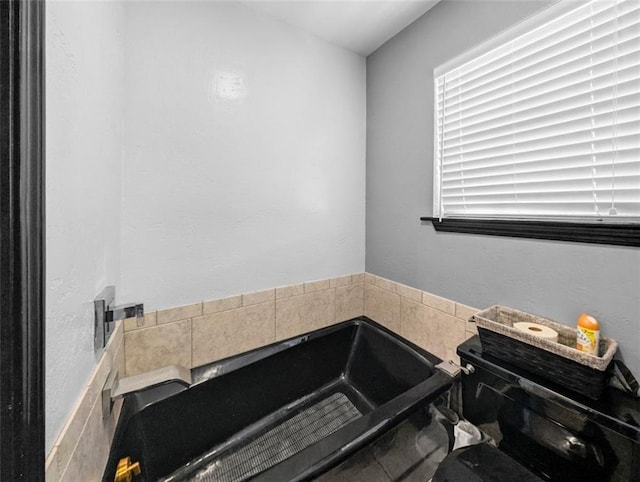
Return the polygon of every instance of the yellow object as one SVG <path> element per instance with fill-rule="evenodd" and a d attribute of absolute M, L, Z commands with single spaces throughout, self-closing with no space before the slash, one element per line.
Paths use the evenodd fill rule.
<path fill-rule="evenodd" d="M 598 320 L 589 314 L 583 313 L 578 318 L 577 327 L 576 348 L 580 351 L 593 355 L 598 356 L 599 352 L 599 348 L 600 328 Z"/>
<path fill-rule="evenodd" d="M 130 457 L 124 457 L 118 462 L 115 475 L 114 482 L 131 482 L 133 479 L 133 475 L 140 475 L 141 471 L 139 462 L 131 463 Z"/>

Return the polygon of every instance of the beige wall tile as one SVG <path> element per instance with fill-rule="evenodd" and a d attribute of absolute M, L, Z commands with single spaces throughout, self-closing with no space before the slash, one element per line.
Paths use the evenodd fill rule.
<path fill-rule="evenodd" d="M 173 364 L 191 367 L 191 320 L 185 320 L 178 322 L 172 323 L 126 333 L 125 338 L 125 354 L 126 376 L 130 376 Z"/>
<path fill-rule="evenodd" d="M 473 315 L 481 310 L 471 307 L 459 303 L 455 303 L 455 316 L 460 319 L 466 321 Z"/>
<path fill-rule="evenodd" d="M 123 340 L 124 336 L 124 324 L 122 320 L 117 320 L 115 326 L 115 328 L 110 337 L 104 350 L 107 352 L 114 353 L 113 348 L 119 344 Z"/>
<path fill-rule="evenodd" d="M 97 397 L 101 397 L 102 390 L 107 379 L 110 373 L 114 371 L 118 371 L 120 377 L 123 377 L 125 373 L 124 358 L 124 323 L 119 333 L 113 333 L 118 337 L 113 339 L 113 343 L 109 343 L 106 348 L 106 357 L 99 362 L 92 378 L 89 383 L 92 396 Z M 101 364 L 105 364 L 105 367 L 101 367 Z M 91 404 L 94 399 L 92 398 Z M 109 368 L 106 370 L 103 368 Z"/>
<path fill-rule="evenodd" d="M 418 302 L 422 302 L 422 291 L 416 289 L 402 284 L 396 284 L 396 291 L 399 295 L 411 300 Z"/>
<path fill-rule="evenodd" d="M 383 325 L 397 333 L 400 333 L 400 296 L 372 285 L 366 283 L 365 288 L 365 315 L 377 322 Z"/>
<path fill-rule="evenodd" d="M 68 480 L 100 480 L 113 436 L 122 401 L 117 402 L 111 415 L 104 420 L 102 416 L 101 392 L 108 376 L 114 369 L 119 369 L 121 376 L 124 376 L 124 322 L 117 321 L 115 329 L 102 353 L 90 378 L 77 401 L 62 431 L 55 442 L 45 465 L 45 476 L 47 481 Z M 97 447 L 87 461 L 79 459 L 87 459 L 86 447 Z M 93 470 L 99 466 L 99 473 Z"/>
<path fill-rule="evenodd" d="M 465 341 L 465 324 L 456 318 L 429 307 L 425 307 L 423 320 L 422 333 L 427 335 L 426 342 L 429 347 L 428 350 L 444 360 L 451 360 L 458 361 L 458 357 L 456 353 L 456 349 L 459 344 Z"/>
<path fill-rule="evenodd" d="M 138 322 L 137 318 L 128 318 L 123 321 L 124 327 L 124 331 L 131 331 L 147 327 L 155 326 L 157 323 L 157 311 L 152 311 L 150 312 L 145 312 L 144 315 L 141 326 L 138 326 Z"/>
<path fill-rule="evenodd" d="M 364 283 L 365 281 L 365 275 L 366 274 L 362 273 L 351 274 L 351 281 L 353 284 L 360 283 Z"/>
<path fill-rule="evenodd" d="M 376 281 L 376 276 L 373 275 L 369 273 L 365 273 L 364 275 L 366 284 L 374 285 L 375 287 Z"/>
<path fill-rule="evenodd" d="M 276 289 L 276 299 L 280 299 L 299 295 L 304 294 L 304 284 L 296 284 L 298 285 L 293 285 L 282 287 Z"/>
<path fill-rule="evenodd" d="M 330 288 L 330 279 L 321 280 L 304 283 L 304 289 L 305 293 L 311 293 L 323 290 L 326 290 Z"/>
<path fill-rule="evenodd" d="M 272 301 L 275 299 L 275 288 L 266 290 L 244 294 L 242 296 L 242 306 L 248 306 L 261 303 Z"/>
<path fill-rule="evenodd" d="M 114 347 L 102 356 L 93 373 L 93 374 L 88 383 L 88 389 L 85 396 L 87 405 L 91 407 L 100 396 L 105 383 L 114 366 L 113 361 L 116 354 L 111 352 L 124 344 L 122 340 L 118 346 L 119 347 Z M 122 371 L 119 376 L 123 376 Z"/>
<path fill-rule="evenodd" d="M 444 312 L 448 314 L 455 315 L 455 303 L 452 301 L 427 292 L 423 292 L 422 303 L 430 307 Z"/>
<path fill-rule="evenodd" d="M 71 413 L 61 433 L 55 443 L 57 446 L 57 450 L 61 471 L 69 464 L 81 433 L 90 413 L 92 406 L 89 386 L 86 386 Z"/>
<path fill-rule="evenodd" d="M 393 293 L 397 292 L 396 291 L 396 283 L 394 282 L 378 276 L 376 276 L 375 281 L 375 286 L 384 289 Z"/>
<path fill-rule="evenodd" d="M 336 321 L 339 322 L 348 320 L 357 317 L 364 315 L 364 283 L 359 283 L 336 288 Z"/>
<path fill-rule="evenodd" d="M 339 287 L 351 284 L 352 282 L 352 276 L 350 275 L 346 275 L 348 276 L 344 276 L 330 279 L 330 287 L 333 288 Z"/>
<path fill-rule="evenodd" d="M 110 418 L 103 420 L 102 415 L 101 403 L 97 400 L 92 408 L 81 435 L 77 440 L 77 444 L 68 465 L 63 469 L 61 480 L 70 482 L 85 481 L 101 481 L 106 464 L 110 448 L 111 440 L 110 435 L 113 431 L 114 420 Z"/>
<path fill-rule="evenodd" d="M 202 302 L 194 304 L 162 310 L 157 311 L 157 325 L 183 320 L 189 319 L 193 317 L 202 315 Z"/>
<path fill-rule="evenodd" d="M 424 320 L 424 305 L 406 298 L 401 298 L 401 315 L 400 313 L 401 321 L 401 336 L 412 341 L 420 346 L 424 347 L 415 341 L 415 337 L 414 333 L 415 327 L 420 325 Z"/>
<path fill-rule="evenodd" d="M 335 322 L 336 305 L 335 290 L 329 289 L 280 300 L 276 300 L 276 340 L 280 340 L 325 327 Z"/>
<path fill-rule="evenodd" d="M 107 378 L 114 367 L 123 362 L 124 356 L 124 323 L 119 321 L 100 357 L 89 380 L 85 386 L 54 445 L 56 449 L 56 454 L 61 470 L 69 463 L 76 445 L 93 406 L 100 398 L 102 390 Z M 120 372 L 120 376 L 124 376 L 124 366 Z"/>
<path fill-rule="evenodd" d="M 402 305 L 402 336 L 444 360 L 450 359 L 457 362 L 458 358 L 455 352 L 458 345 L 466 339 L 464 322 L 450 315 L 429 307 L 403 298 Z"/>
<path fill-rule="evenodd" d="M 126 372 L 125 357 L 124 338 L 120 345 L 113 358 L 112 365 L 112 370 L 117 370 L 120 377 L 124 377 Z"/>
<path fill-rule="evenodd" d="M 275 342 L 275 302 L 268 302 L 198 317 L 192 320 L 193 346 L 192 350 L 193 366 L 199 366 Z"/>
<path fill-rule="evenodd" d="M 475 322 L 465 321 L 465 332 L 470 336 L 472 336 L 479 333 L 478 332 L 477 326 Z"/>
<path fill-rule="evenodd" d="M 203 302 L 203 314 L 214 313 L 238 308 L 242 306 L 242 298 L 241 294 L 236 296 L 213 300 Z"/>
<path fill-rule="evenodd" d="M 45 482 L 57 482 L 61 479 L 60 467 L 60 463 L 57 451 L 57 447 L 54 446 L 47 457 L 45 464 Z"/>

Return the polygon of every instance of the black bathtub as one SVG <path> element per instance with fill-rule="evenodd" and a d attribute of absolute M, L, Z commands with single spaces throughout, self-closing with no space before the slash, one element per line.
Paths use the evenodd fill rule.
<path fill-rule="evenodd" d="M 192 370 L 194 382 L 189 388 L 168 384 L 126 397 L 103 480 L 113 482 L 117 461 L 125 456 L 140 463 L 142 474 L 134 480 L 171 480 L 232 481 L 241 480 L 282 481 L 309 479 L 332 467 L 406 418 L 415 409 L 433 400 L 451 386 L 453 380 L 433 367 L 441 360 L 409 343 L 367 318 L 359 318 Z"/>

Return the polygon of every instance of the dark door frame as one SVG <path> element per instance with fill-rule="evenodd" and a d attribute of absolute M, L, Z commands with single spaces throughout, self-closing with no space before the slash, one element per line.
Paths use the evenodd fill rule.
<path fill-rule="evenodd" d="M 44 136 L 44 0 L 0 0 L 0 296 L 0 480 L 44 481 L 44 349 L 45 295 L 44 272 L 45 267 Z"/>

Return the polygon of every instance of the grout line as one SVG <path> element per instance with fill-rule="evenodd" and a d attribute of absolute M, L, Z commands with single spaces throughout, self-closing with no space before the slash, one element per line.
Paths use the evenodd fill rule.
<path fill-rule="evenodd" d="M 273 338 L 272 342 L 275 342 L 277 339 L 277 298 L 275 298 L 273 304 L 274 305 L 273 312 Z"/>
<path fill-rule="evenodd" d="M 193 317 L 192 319 L 191 317 L 189 327 L 190 325 L 190 365 L 189 367 L 190 369 L 194 367 L 193 358 L 194 349 L 193 342 Z"/>
<path fill-rule="evenodd" d="M 333 294 L 334 304 L 333 309 L 334 307 L 333 314 L 334 314 L 333 319 L 332 325 L 336 324 L 338 322 L 337 315 L 337 293 L 336 288 L 329 288 L 333 290 Z"/>
<path fill-rule="evenodd" d="M 398 329 L 399 332 L 397 334 L 401 336 L 404 333 L 403 328 L 403 312 L 402 308 L 403 302 L 403 298 L 406 299 L 405 297 L 401 296 L 400 297 L 400 310 L 398 324 L 399 328 Z"/>

